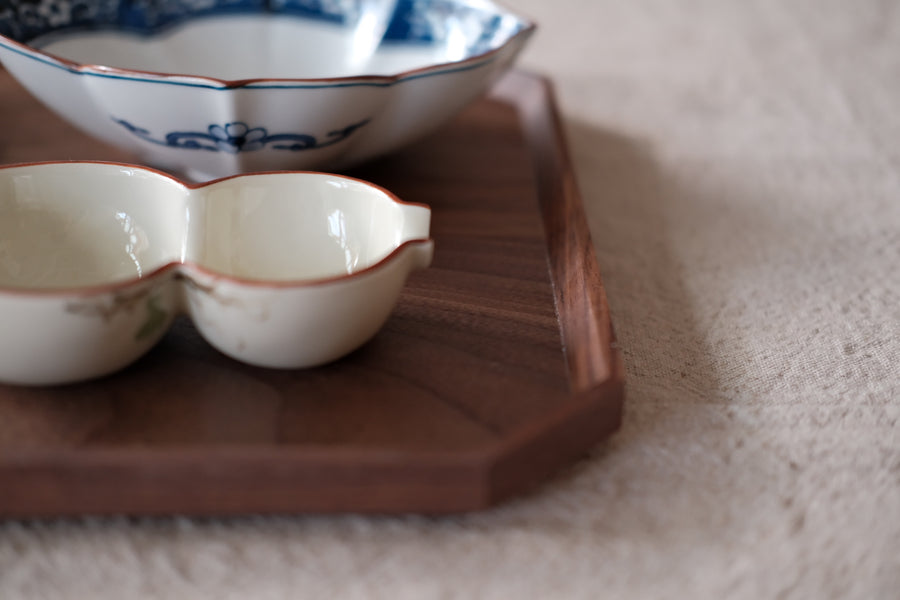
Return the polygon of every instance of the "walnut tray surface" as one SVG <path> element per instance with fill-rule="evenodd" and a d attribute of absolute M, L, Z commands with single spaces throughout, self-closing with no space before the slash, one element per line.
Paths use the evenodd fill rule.
<path fill-rule="evenodd" d="M 349 173 L 387 187 L 404 200 L 430 204 L 435 253 L 432 267 L 411 277 L 391 319 L 369 344 L 337 363 L 306 371 L 274 371 L 246 366 L 220 355 L 201 340 L 187 320 L 180 320 L 159 345 L 135 365 L 115 375 L 89 383 L 51 388 L 0 387 L 0 517 L 96 514 L 221 514 L 325 512 L 444 513 L 485 508 L 536 486 L 607 438 L 619 426 L 623 399 L 623 374 L 582 206 L 573 177 L 551 87 L 544 78 L 515 71 L 449 125 L 415 146 Z M 130 157 L 90 139 L 54 117 L 0 69 L 0 163 L 74 159 L 134 162 Z"/>

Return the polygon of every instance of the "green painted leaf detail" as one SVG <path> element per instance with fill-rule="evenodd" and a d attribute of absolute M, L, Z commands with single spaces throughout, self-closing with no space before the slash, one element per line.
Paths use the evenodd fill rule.
<path fill-rule="evenodd" d="M 147 318 L 135 334 L 135 340 L 140 341 L 154 334 L 165 325 L 167 317 L 167 312 L 158 305 L 159 300 L 158 296 L 150 295 L 147 300 L 146 305 Z"/>

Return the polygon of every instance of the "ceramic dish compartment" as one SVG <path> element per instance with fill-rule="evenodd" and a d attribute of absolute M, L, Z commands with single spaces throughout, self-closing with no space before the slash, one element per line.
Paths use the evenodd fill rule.
<path fill-rule="evenodd" d="M 318 173 L 273 173 L 240 176 L 192 187 L 154 170 L 112 163 L 49 163 L 0 168 L 0 381 L 24 384 L 55 384 L 96 377 L 120 369 L 140 357 L 158 341 L 178 314 L 188 313 L 202 336 L 223 353 L 252 364 L 280 368 L 309 367 L 336 359 L 371 339 L 389 316 L 409 272 L 430 264 L 433 243 L 428 239 L 430 212 L 426 206 L 404 203 L 376 186 L 355 179 Z"/>
<path fill-rule="evenodd" d="M 487 0 L 353 0 L 312 2 L 305 0 L 3 0 L 0 4 L 0 59 L 11 73 L 40 100 L 86 132 L 141 157 L 148 164 L 182 172 L 199 181 L 249 171 L 281 169 L 339 169 L 390 151 L 429 133 L 483 92 L 512 62 L 534 30 L 534 24 Z"/>

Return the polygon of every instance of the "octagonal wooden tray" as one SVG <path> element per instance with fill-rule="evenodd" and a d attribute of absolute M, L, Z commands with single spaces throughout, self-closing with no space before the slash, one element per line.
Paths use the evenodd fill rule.
<path fill-rule="evenodd" d="M 623 374 L 585 218 L 571 169 L 550 85 L 540 77 L 514 71 L 454 122 L 417 145 L 351 173 L 391 189 L 402 198 L 433 206 L 434 266 L 411 279 L 392 318 L 370 344 L 335 364 L 307 371 L 272 371 L 238 364 L 206 346 L 187 321 L 181 321 L 152 353 L 124 372 L 92 383 L 52 388 L 0 387 L 0 517 L 88 514 L 205 514 L 331 512 L 452 512 L 484 508 L 533 487 L 592 448 L 619 427 L 623 396 Z M 129 156 L 91 140 L 49 113 L 0 69 L 0 162 L 70 159 L 131 160 Z"/>

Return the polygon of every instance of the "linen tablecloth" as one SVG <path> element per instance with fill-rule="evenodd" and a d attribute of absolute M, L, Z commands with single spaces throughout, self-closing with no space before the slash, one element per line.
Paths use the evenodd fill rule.
<path fill-rule="evenodd" d="M 444 518 L 335 516 L 210 519 L 88 519 L 0 523 L 0 597 L 105 599 L 458 598 L 839 598 L 884 599 L 900 597 L 900 74 L 900 3 L 872 0 L 630 0 L 514 0 L 507 4 L 535 18 L 541 27 L 519 63 L 554 79 L 627 372 L 627 402 L 623 429 L 595 453 L 526 497 L 482 513 Z"/>

